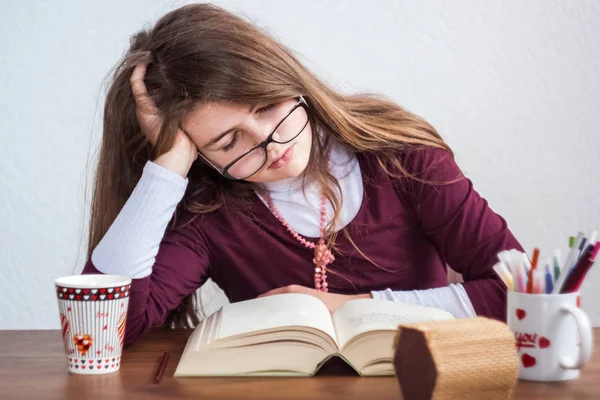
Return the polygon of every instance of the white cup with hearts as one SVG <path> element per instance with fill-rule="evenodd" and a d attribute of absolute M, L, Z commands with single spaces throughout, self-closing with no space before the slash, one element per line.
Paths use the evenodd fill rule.
<path fill-rule="evenodd" d="M 69 372 L 80 374 L 104 374 L 118 371 L 121 363 L 121 354 L 124 340 L 130 289 L 131 279 L 125 276 L 115 275 L 90 274 L 68 276 L 55 279 L 55 288 L 58 301 L 61 330 L 66 356 L 67 368 Z"/>
<path fill-rule="evenodd" d="M 519 355 L 519 378 L 524 380 L 541 381 L 560 381 L 578 378 L 582 367 L 590 359 L 593 348 L 593 331 L 589 320 L 585 313 L 580 309 L 580 293 L 552 294 L 531 294 L 508 291 L 507 320 L 509 327 L 514 334 Z"/>

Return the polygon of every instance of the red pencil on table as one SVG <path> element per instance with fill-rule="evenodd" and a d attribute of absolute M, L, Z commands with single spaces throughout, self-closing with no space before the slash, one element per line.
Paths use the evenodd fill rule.
<path fill-rule="evenodd" d="M 159 383 L 162 378 L 165 369 L 169 356 L 169 355 L 168 351 L 164 351 L 164 352 L 160 359 L 159 358 L 159 362 L 153 381 L 155 384 Z"/>
<path fill-rule="evenodd" d="M 583 255 L 574 267 L 561 288 L 560 293 L 569 293 L 578 291 L 587 273 L 593 264 L 597 255 L 600 250 L 600 242 L 598 242 L 593 246 L 589 246 Z"/>
<path fill-rule="evenodd" d="M 533 255 L 532 254 L 531 268 L 529 272 L 527 287 L 527 293 L 533 293 L 533 273 L 537 265 L 539 258 L 540 251 L 539 248 L 534 248 Z"/>

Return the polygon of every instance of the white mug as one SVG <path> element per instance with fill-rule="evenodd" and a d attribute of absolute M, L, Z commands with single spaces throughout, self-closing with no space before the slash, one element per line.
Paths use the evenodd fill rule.
<path fill-rule="evenodd" d="M 76 275 L 59 278 L 55 280 L 55 287 L 59 308 L 59 314 L 66 358 L 67 371 L 78 374 L 104 374 L 118 371 L 121 363 L 121 355 L 124 339 L 129 298 L 131 279 L 124 276 L 95 274 L 97 275 Z"/>
<path fill-rule="evenodd" d="M 593 331 L 587 315 L 579 308 L 580 300 L 579 292 L 562 294 L 531 294 L 515 292 L 508 290 L 507 320 L 508 324 L 515 336 L 519 357 L 519 378 L 524 380 L 543 381 L 558 381 L 579 378 L 579 370 L 591 357 L 593 345 Z"/>

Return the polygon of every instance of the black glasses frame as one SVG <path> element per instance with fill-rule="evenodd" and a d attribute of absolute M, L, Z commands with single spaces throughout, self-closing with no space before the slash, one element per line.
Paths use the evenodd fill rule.
<path fill-rule="evenodd" d="M 282 144 L 288 143 L 296 139 L 304 130 L 310 121 L 309 114 L 308 105 L 305 99 L 301 96 L 299 96 L 299 100 L 294 106 L 278 124 L 265 140 L 232 161 L 226 167 L 220 167 L 216 165 L 198 151 L 197 152 L 200 157 L 223 176 L 228 179 L 236 181 L 242 181 L 252 176 L 262 169 L 268 160 L 268 156 L 266 148 L 271 142 Z M 284 141 L 278 141 L 273 138 L 274 134 L 280 126 L 298 107 L 303 107 L 307 114 L 307 120 L 303 127 L 295 136 L 288 140 Z M 228 171 L 233 165 L 244 157 L 259 148 L 262 148 L 264 155 L 264 161 L 260 167 L 251 174 L 242 178 L 236 178 L 230 175 Z"/>

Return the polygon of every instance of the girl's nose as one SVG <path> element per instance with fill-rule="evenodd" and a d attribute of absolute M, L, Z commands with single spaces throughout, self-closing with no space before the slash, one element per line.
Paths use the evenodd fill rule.
<path fill-rule="evenodd" d="M 268 144 L 266 148 L 267 152 L 267 153 L 271 154 L 275 151 L 277 143 L 272 142 Z"/>
<path fill-rule="evenodd" d="M 257 125 L 251 130 L 252 134 L 251 134 L 254 140 L 258 143 L 260 143 L 266 140 L 269 135 L 271 131 L 265 128 L 264 126 Z"/>

